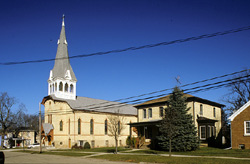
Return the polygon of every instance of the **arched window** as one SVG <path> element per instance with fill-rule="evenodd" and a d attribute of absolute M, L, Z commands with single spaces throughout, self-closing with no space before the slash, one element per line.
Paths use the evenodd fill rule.
<path fill-rule="evenodd" d="M 108 122 L 109 121 L 105 120 L 105 128 L 104 126 L 105 130 L 105 135 L 109 134 L 108 133 Z"/>
<path fill-rule="evenodd" d="M 60 124 L 60 131 L 63 131 L 63 121 L 61 119 Z"/>
<path fill-rule="evenodd" d="M 65 92 L 68 92 L 68 84 L 66 82 L 65 87 Z"/>
<path fill-rule="evenodd" d="M 61 81 L 59 84 L 59 91 L 63 91 L 63 83 Z"/>
<path fill-rule="evenodd" d="M 55 91 L 57 91 L 57 83 L 55 83 Z"/>
<path fill-rule="evenodd" d="M 121 129 L 120 121 L 118 121 L 118 135 L 120 135 Z"/>
<path fill-rule="evenodd" d="M 93 124 L 93 119 L 91 119 L 90 122 L 90 134 L 92 135 L 94 132 L 94 124 L 93 126 L 94 122 Z"/>
<path fill-rule="evenodd" d="M 50 93 L 52 93 L 52 85 L 50 83 Z"/>
<path fill-rule="evenodd" d="M 52 89 L 53 87 L 52 92 L 54 92 L 54 88 L 55 88 L 53 83 L 52 87 Z"/>
<path fill-rule="evenodd" d="M 73 93 L 73 90 L 74 88 L 72 83 L 70 86 L 70 93 Z"/>
<path fill-rule="evenodd" d="M 78 122 L 78 134 L 81 134 L 81 119 L 79 117 Z"/>

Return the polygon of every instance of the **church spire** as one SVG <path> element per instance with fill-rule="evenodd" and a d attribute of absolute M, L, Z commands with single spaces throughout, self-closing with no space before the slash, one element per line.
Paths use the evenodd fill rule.
<path fill-rule="evenodd" d="M 60 37 L 57 44 L 58 44 L 55 62 L 54 64 L 54 68 L 50 71 L 50 76 L 48 81 L 49 85 L 49 90 L 48 88 L 49 95 L 53 94 L 57 97 L 60 98 L 71 99 L 75 99 L 76 93 L 76 84 L 77 80 L 70 64 L 68 52 L 68 44 L 66 38 L 65 29 L 65 25 L 64 21 L 65 17 L 63 14 L 62 21 L 62 28 L 61 30 Z"/>

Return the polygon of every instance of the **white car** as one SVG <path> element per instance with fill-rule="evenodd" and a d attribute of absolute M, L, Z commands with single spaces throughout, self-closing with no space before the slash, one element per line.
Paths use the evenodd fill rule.
<path fill-rule="evenodd" d="M 31 148 L 39 147 L 41 145 L 39 143 L 35 143 L 28 146 L 29 150 Z"/>

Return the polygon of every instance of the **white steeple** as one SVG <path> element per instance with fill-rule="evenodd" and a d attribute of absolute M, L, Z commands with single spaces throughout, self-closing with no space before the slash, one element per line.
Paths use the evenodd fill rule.
<path fill-rule="evenodd" d="M 62 27 L 59 40 L 58 41 L 58 45 L 55 62 L 54 67 L 50 72 L 50 75 L 48 81 L 48 95 L 52 95 L 52 94 L 59 98 L 66 99 L 71 99 L 75 100 L 76 98 L 76 84 L 77 80 L 73 71 L 72 67 L 71 67 L 69 59 L 67 46 L 68 46 L 66 39 L 65 29 L 65 25 L 64 20 L 65 16 L 63 14 L 62 23 Z"/>

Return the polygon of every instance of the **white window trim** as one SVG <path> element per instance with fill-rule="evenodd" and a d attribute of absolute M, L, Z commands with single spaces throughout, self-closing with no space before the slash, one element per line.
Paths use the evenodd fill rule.
<path fill-rule="evenodd" d="M 244 121 L 244 136 L 250 136 L 250 133 L 247 133 L 246 130 L 246 123 L 249 122 L 250 122 L 250 120 L 248 121 Z"/>
<path fill-rule="evenodd" d="M 200 140 L 206 140 L 206 126 L 200 126 L 199 129 L 200 127 Z M 204 127 L 205 127 L 205 138 L 201 138 L 202 137 L 201 132 L 201 128 Z"/>

